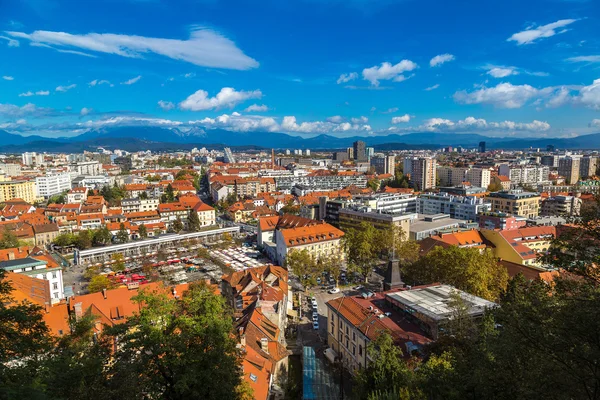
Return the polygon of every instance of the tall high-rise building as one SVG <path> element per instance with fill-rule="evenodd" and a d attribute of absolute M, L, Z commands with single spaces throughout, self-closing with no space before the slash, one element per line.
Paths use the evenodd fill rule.
<path fill-rule="evenodd" d="M 589 156 L 585 156 L 580 159 L 580 178 L 587 178 L 596 175 L 597 161 L 597 157 Z"/>
<path fill-rule="evenodd" d="M 568 184 L 575 184 L 579 180 L 580 174 L 580 157 L 575 157 L 569 156 L 559 160 L 558 171 L 559 175 L 563 176 Z"/>
<path fill-rule="evenodd" d="M 347 147 L 347 155 L 349 160 L 353 160 L 354 158 L 354 149 L 353 147 L 349 147 L 348 149 Z"/>
<path fill-rule="evenodd" d="M 374 156 L 374 152 L 375 152 L 373 147 L 367 147 L 366 149 L 366 153 L 367 161 L 370 161 L 373 156 Z"/>
<path fill-rule="evenodd" d="M 392 156 L 387 156 L 379 155 L 374 157 L 370 159 L 370 165 L 374 167 L 377 174 L 395 174 L 395 156 L 391 155 Z"/>
<path fill-rule="evenodd" d="M 427 157 L 422 157 L 411 160 L 411 171 L 410 181 L 417 190 L 425 190 L 435 188 L 436 184 L 436 177 L 437 163 L 436 159 Z"/>
<path fill-rule="evenodd" d="M 224 161 L 227 163 L 235 163 L 236 161 L 234 156 L 230 148 L 226 147 L 225 149 L 224 147 Z"/>
<path fill-rule="evenodd" d="M 479 144 L 478 149 L 479 153 L 485 153 L 486 151 L 486 142 L 484 141 L 480 141 Z"/>
<path fill-rule="evenodd" d="M 366 144 L 364 141 L 357 141 L 353 143 L 353 159 L 357 161 L 367 161 Z"/>

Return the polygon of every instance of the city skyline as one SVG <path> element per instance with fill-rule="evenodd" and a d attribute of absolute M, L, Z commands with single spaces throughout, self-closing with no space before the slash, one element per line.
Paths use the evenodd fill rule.
<path fill-rule="evenodd" d="M 79 4 L 70 1 L 27 1 L 6 4 L 0 26 L 0 130 L 27 135 L 57 137 L 74 136 L 90 129 L 118 126 L 156 126 L 288 133 L 307 137 L 325 133 L 343 137 L 429 132 L 474 133 L 499 137 L 571 137 L 600 131 L 600 53 L 598 5 L 590 1 L 512 2 L 463 5 L 406 1 L 322 1 L 264 2 L 260 5 L 224 0 L 180 1 L 176 5 L 157 0 Z M 503 23 L 490 23 L 490 15 Z"/>

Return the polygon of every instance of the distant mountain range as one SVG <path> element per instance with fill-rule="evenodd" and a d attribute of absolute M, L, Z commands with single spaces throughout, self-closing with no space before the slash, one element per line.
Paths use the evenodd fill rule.
<path fill-rule="evenodd" d="M 466 148 L 476 147 L 480 141 L 485 141 L 488 149 L 519 149 L 538 148 L 545 149 L 548 144 L 561 149 L 600 149 L 600 133 L 568 138 L 494 138 L 476 134 L 464 134 L 417 132 L 404 135 L 393 134 L 384 136 L 352 137 L 341 138 L 324 134 L 315 137 L 307 138 L 280 133 L 266 132 L 237 132 L 218 129 L 205 130 L 200 128 L 184 131 L 174 128 L 152 127 L 114 127 L 88 131 L 76 137 L 49 138 L 38 136 L 23 136 L 0 130 L 0 153 L 18 153 L 26 151 L 49 152 L 80 152 L 84 150 L 93 150 L 99 147 L 111 149 L 117 148 L 129 151 L 145 150 L 160 151 L 188 150 L 194 147 L 205 147 L 211 149 L 220 149 L 226 146 L 238 149 L 326 149 L 331 150 L 349 148 L 355 140 L 361 140 L 378 150 L 436 149 L 447 146 L 462 146 Z"/>

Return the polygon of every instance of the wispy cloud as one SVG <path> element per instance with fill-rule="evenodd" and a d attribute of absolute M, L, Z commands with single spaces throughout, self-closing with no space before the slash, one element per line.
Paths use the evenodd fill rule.
<path fill-rule="evenodd" d="M 350 72 L 352 73 L 342 74 L 341 74 L 339 78 L 337 80 L 337 84 L 340 84 L 349 82 L 354 80 L 358 78 L 358 73 L 354 72 Z"/>
<path fill-rule="evenodd" d="M 56 87 L 55 91 L 58 92 L 66 92 L 70 90 L 75 88 L 78 85 L 74 84 L 70 84 L 72 85 L 64 86 L 60 86 Z"/>
<path fill-rule="evenodd" d="M 3 76 L 2 75 L 2 79 L 9 81 L 13 81 L 14 79 L 14 77 L 10 76 L 5 76 L 7 75 Z"/>
<path fill-rule="evenodd" d="M 394 116 L 391 120 L 391 123 L 394 124 L 405 123 L 410 122 L 411 116 L 408 114 L 404 114 L 406 115 L 395 117 Z"/>
<path fill-rule="evenodd" d="M 567 61 L 574 62 L 596 63 L 600 63 L 600 55 L 591 55 L 587 56 L 579 56 L 568 58 Z"/>
<path fill-rule="evenodd" d="M 265 105 L 251 104 L 253 105 L 251 105 L 245 109 L 245 112 L 265 112 L 269 110 L 269 107 Z"/>
<path fill-rule="evenodd" d="M 431 86 L 424 89 L 426 91 L 431 91 L 436 89 L 440 87 L 440 84 L 435 84 Z"/>
<path fill-rule="evenodd" d="M 0 36 L 0 39 L 6 40 L 8 43 L 7 42 L 8 47 L 18 47 L 20 46 L 20 42 L 16 40 L 9 37 L 4 36 Z"/>
<path fill-rule="evenodd" d="M 165 111 L 169 111 L 175 108 L 175 104 L 172 102 L 160 100 L 158 103 L 159 107 Z"/>
<path fill-rule="evenodd" d="M 111 87 L 115 86 L 109 81 L 107 80 L 98 80 L 96 79 L 89 82 L 89 86 L 95 87 L 94 86 L 108 85 Z"/>
<path fill-rule="evenodd" d="M 455 56 L 451 54 L 447 53 L 445 54 L 437 55 L 430 60 L 430 66 L 433 67 L 440 66 L 445 63 L 455 60 Z"/>
<path fill-rule="evenodd" d="M 531 44 L 540 39 L 552 37 L 557 34 L 563 33 L 567 31 L 567 29 L 563 28 L 577 21 L 577 19 L 564 19 L 551 23 L 536 27 L 531 27 L 523 31 L 514 34 L 506 41 L 515 41 L 518 45 Z"/>
<path fill-rule="evenodd" d="M 188 40 L 146 37 L 142 36 L 105 33 L 105 34 L 92 33 L 80 35 L 63 32 L 45 31 L 40 30 L 29 33 L 14 31 L 6 31 L 6 34 L 13 38 L 0 37 L 17 42 L 14 38 L 29 40 L 33 44 L 51 46 L 59 51 L 77 51 L 73 48 L 98 53 L 112 54 L 124 57 L 135 58 L 142 58 L 149 53 L 152 53 L 173 59 L 188 62 L 200 66 L 244 70 L 258 67 L 260 63 L 246 55 L 236 46 L 234 42 L 217 32 L 203 27 L 196 27 L 191 32 Z"/>
<path fill-rule="evenodd" d="M 142 77 L 143 76 L 139 75 L 126 81 L 121 83 L 121 84 L 126 85 L 131 85 L 137 83 Z"/>
<path fill-rule="evenodd" d="M 51 93 L 48 91 L 40 90 L 42 91 L 38 91 L 34 92 L 29 91 L 19 94 L 19 97 L 23 97 L 40 96 L 47 96 Z"/>

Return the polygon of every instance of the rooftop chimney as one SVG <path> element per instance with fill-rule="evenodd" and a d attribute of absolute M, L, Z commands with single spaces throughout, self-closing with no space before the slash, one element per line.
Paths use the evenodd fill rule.
<path fill-rule="evenodd" d="M 82 318 L 83 314 L 82 309 L 82 303 L 80 302 L 75 304 L 74 305 L 74 309 L 76 320 L 77 321 L 78 321 Z"/>
<path fill-rule="evenodd" d="M 107 299 L 107 289 L 105 288 L 102 289 L 102 294 L 104 299 Z"/>
<path fill-rule="evenodd" d="M 266 338 L 261 338 L 261 348 L 265 353 L 269 353 L 268 348 L 268 339 Z"/>

